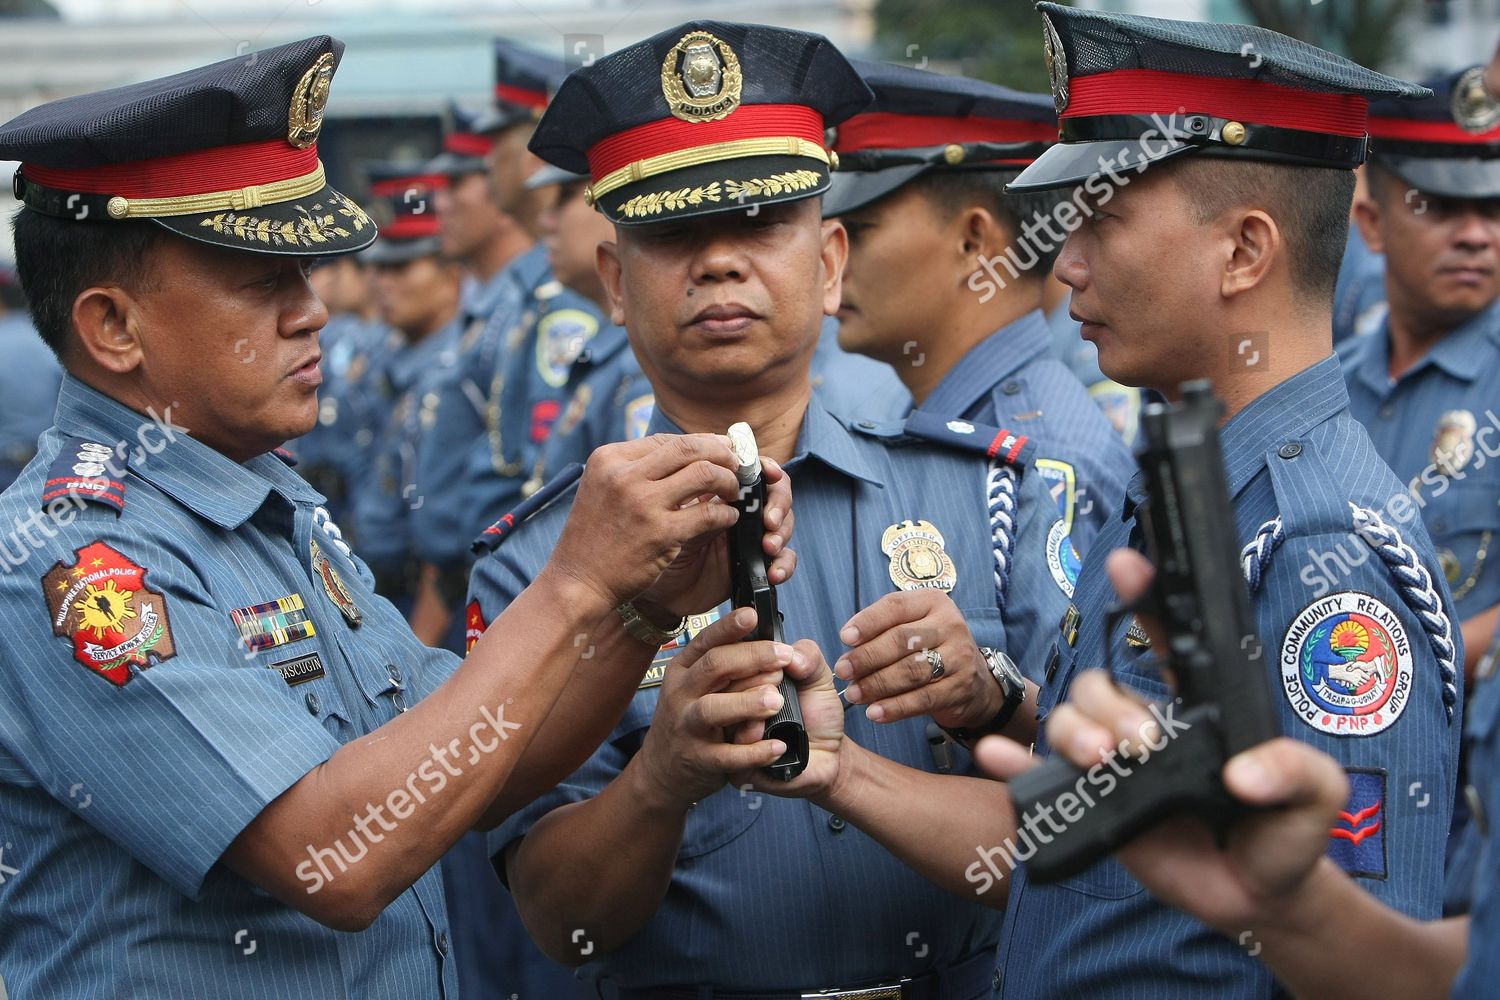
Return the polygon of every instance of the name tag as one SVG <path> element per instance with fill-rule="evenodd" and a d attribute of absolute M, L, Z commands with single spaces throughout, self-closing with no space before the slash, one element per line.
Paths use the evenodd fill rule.
<path fill-rule="evenodd" d="M 325 676 L 325 670 L 318 653 L 316 651 L 288 659 L 271 663 L 270 668 L 276 670 L 288 685 L 293 687 Z"/>

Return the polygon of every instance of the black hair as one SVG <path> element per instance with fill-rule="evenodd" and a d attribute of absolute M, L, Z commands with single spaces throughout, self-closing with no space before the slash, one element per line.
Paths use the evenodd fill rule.
<path fill-rule="evenodd" d="M 144 220 L 81 222 L 51 216 L 21 208 L 12 219 L 17 274 L 26 297 L 33 324 L 42 339 L 65 364 L 73 328 L 72 309 L 77 297 L 87 288 L 102 285 L 117 285 L 130 291 L 145 290 L 151 275 L 151 251 L 166 233 L 154 223 Z"/>

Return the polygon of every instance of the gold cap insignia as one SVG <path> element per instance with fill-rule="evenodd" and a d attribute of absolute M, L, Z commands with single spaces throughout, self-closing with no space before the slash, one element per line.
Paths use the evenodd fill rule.
<path fill-rule="evenodd" d="M 329 96 L 334 68 L 334 61 L 331 53 L 323 53 L 302 77 L 294 89 L 288 115 L 288 142 L 298 148 L 307 148 L 316 142 L 323 123 L 323 113 Z"/>
<path fill-rule="evenodd" d="M 706 32 L 692 32 L 682 38 L 667 54 L 662 64 L 661 77 L 663 93 L 672 114 L 680 119 L 691 122 L 703 122 L 723 119 L 740 105 L 743 78 L 738 58 L 730 47 L 715 36 Z"/>
<path fill-rule="evenodd" d="M 1478 425 L 1474 416 L 1469 410 L 1454 410 L 1443 413 L 1439 418 L 1431 450 L 1431 459 L 1436 471 L 1447 477 L 1454 477 L 1468 464 L 1474 453 L 1474 439 Z"/>
<path fill-rule="evenodd" d="M 1069 101 L 1068 78 L 1068 69 L 1065 52 L 1062 41 L 1049 16 L 1044 13 L 1044 59 L 1050 78 L 1055 107 L 1059 114 L 1064 113 Z"/>
<path fill-rule="evenodd" d="M 1451 109 L 1454 120 L 1461 127 L 1470 132 L 1484 132 L 1500 124 L 1500 104 L 1486 90 L 1483 84 L 1483 67 L 1475 66 L 1464 72 L 1455 83 L 1451 99 Z"/>
<path fill-rule="evenodd" d="M 913 521 L 907 520 L 886 528 L 882 536 L 881 549 L 889 558 L 889 574 L 893 583 L 902 590 L 938 589 L 948 593 L 956 584 L 956 567 L 944 548 L 944 538 L 935 526 L 924 520 Z"/>

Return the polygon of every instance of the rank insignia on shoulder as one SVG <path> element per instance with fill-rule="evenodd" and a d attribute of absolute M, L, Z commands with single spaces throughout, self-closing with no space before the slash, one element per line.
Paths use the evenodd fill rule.
<path fill-rule="evenodd" d="M 1013 466 L 1025 466 L 1031 459 L 1035 447 L 1027 436 L 1014 434 L 1008 430 L 978 425 L 968 421 L 950 419 L 931 412 L 916 410 L 907 417 L 903 430 L 908 437 L 945 444 L 967 451 L 976 452 Z"/>
<path fill-rule="evenodd" d="M 98 442 L 79 439 L 67 440 L 48 471 L 41 500 L 43 506 L 71 496 L 113 508 L 117 513 L 123 512 L 125 504 L 125 490 L 124 477 L 128 467 L 127 458 L 116 454 L 117 450 Z"/>
<path fill-rule="evenodd" d="M 1293 620 L 1280 647 L 1281 687 L 1294 713 L 1314 729 L 1334 735 L 1367 737 L 1381 732 L 1393 725 L 1405 710 L 1414 688 L 1413 655 L 1406 629 L 1396 613 L 1378 599 L 1360 592 L 1341 592 L 1321 598 L 1310 604 Z"/>
<path fill-rule="evenodd" d="M 1351 767 L 1345 769 L 1350 787 L 1350 795 L 1347 805 L 1339 813 L 1329 832 L 1328 856 L 1351 876 L 1385 880 L 1388 873 L 1386 845 L 1386 769 Z"/>
<path fill-rule="evenodd" d="M 131 665 L 143 670 L 176 654 L 165 595 L 145 589 L 147 570 L 100 540 L 76 550 L 77 561 L 70 567 L 58 561 L 40 580 L 51 615 L 54 634 L 68 637 L 74 646 L 74 660 L 121 688 L 132 678 Z"/>
<path fill-rule="evenodd" d="M 945 542 L 943 535 L 933 524 L 924 520 L 906 520 L 887 528 L 882 536 L 881 549 L 889 558 L 889 574 L 893 583 L 902 590 L 938 589 L 950 593 L 957 581 L 955 564 L 944 548 Z"/>
<path fill-rule="evenodd" d="M 256 652 L 287 644 L 316 635 L 316 630 L 300 594 L 294 593 L 282 598 L 234 609 L 229 613 L 239 635 L 241 643 L 247 651 Z"/>

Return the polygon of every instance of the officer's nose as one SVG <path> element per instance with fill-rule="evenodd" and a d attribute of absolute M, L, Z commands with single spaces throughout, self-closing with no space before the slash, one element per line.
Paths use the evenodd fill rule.
<path fill-rule="evenodd" d="M 1469 202 L 1458 217 L 1454 241 L 1459 248 L 1473 252 L 1480 252 L 1494 248 L 1500 240 L 1500 212 L 1496 204 L 1484 202 Z"/>
<path fill-rule="evenodd" d="M 327 307 L 316 293 L 307 274 L 303 272 L 300 262 L 292 258 L 286 265 L 296 274 L 293 297 L 283 309 L 281 317 L 281 331 L 284 336 L 292 336 L 307 331 L 321 330 L 328 323 L 329 315 Z"/>
<path fill-rule="evenodd" d="M 1080 290 L 1087 283 L 1088 271 L 1078 241 L 1071 236 L 1065 242 L 1056 259 L 1053 270 L 1054 275 L 1065 284 L 1076 290 Z"/>
<path fill-rule="evenodd" d="M 695 282 L 737 281 L 744 280 L 749 270 L 748 259 L 743 249 L 731 233 L 712 233 L 705 236 L 694 257 L 692 277 Z"/>

